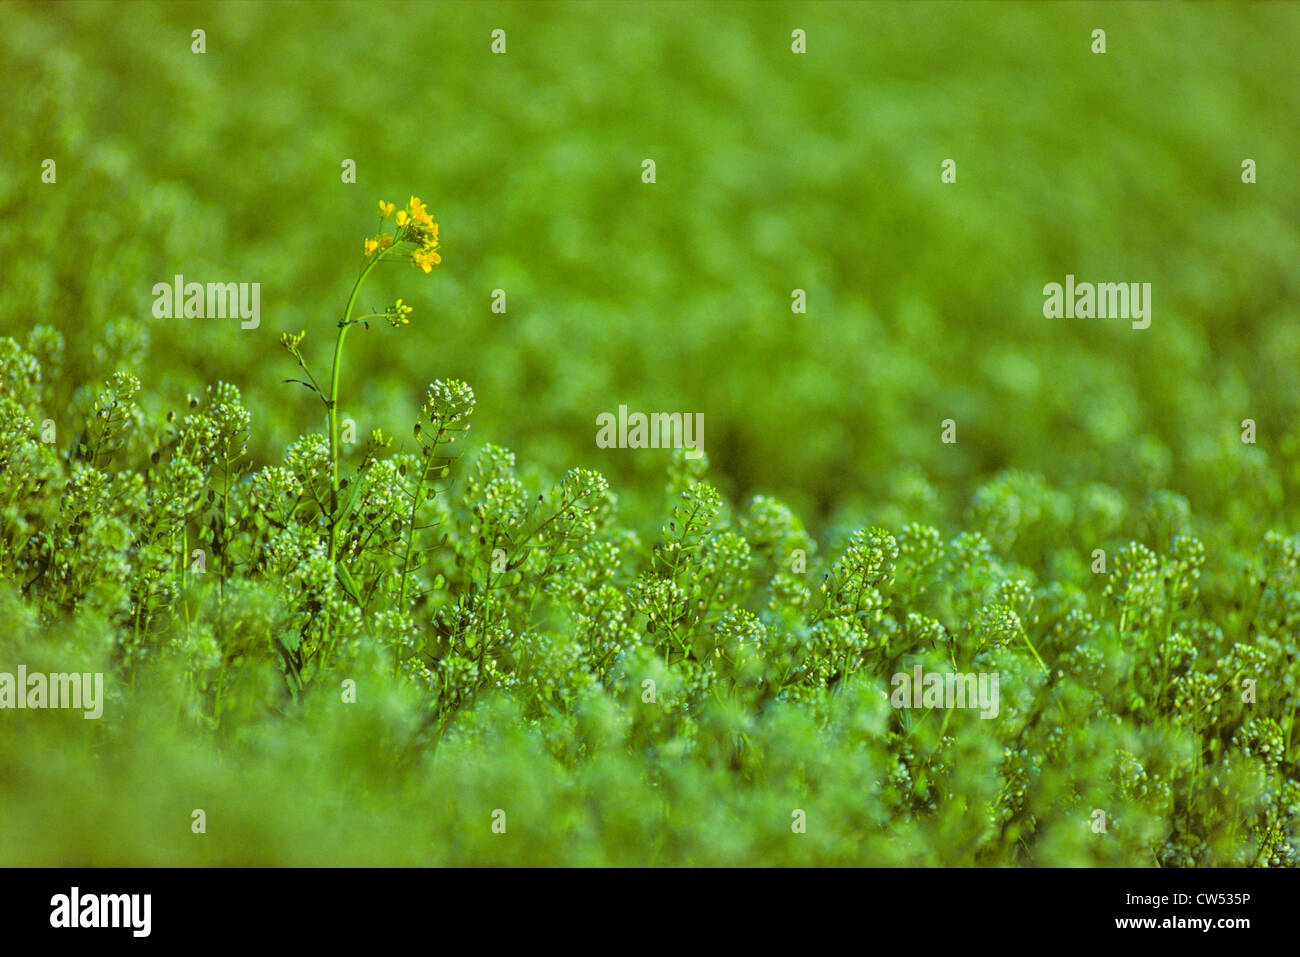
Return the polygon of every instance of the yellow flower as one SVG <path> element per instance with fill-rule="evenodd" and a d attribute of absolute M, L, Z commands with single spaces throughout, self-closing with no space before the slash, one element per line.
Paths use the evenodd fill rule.
<path fill-rule="evenodd" d="M 363 245 L 365 255 L 369 256 L 375 252 L 378 248 L 379 244 L 377 240 L 370 238 L 366 238 Z"/>
<path fill-rule="evenodd" d="M 427 226 L 431 226 L 433 222 L 432 216 L 428 212 L 425 204 L 416 197 L 412 196 L 409 201 L 411 219 L 418 224 Z"/>
<path fill-rule="evenodd" d="M 379 203 L 379 210 L 382 218 L 386 218 L 391 215 L 392 215 L 396 208 L 395 204 L 386 202 L 381 200 Z"/>
<path fill-rule="evenodd" d="M 398 210 L 396 214 L 396 223 L 398 227 L 402 227 L 406 225 L 409 218 L 405 210 Z"/>
<path fill-rule="evenodd" d="M 381 248 L 386 249 L 390 248 L 394 243 L 394 236 L 390 233 L 384 233 L 380 240 L 380 244 Z"/>
<path fill-rule="evenodd" d="M 432 266 L 441 262 L 440 256 L 436 250 L 431 248 L 427 248 L 416 251 L 412 256 L 412 262 L 427 274 L 431 272 Z"/>

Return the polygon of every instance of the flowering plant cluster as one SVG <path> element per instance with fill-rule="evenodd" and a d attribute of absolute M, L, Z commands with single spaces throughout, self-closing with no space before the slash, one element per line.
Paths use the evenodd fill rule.
<path fill-rule="evenodd" d="M 427 274 L 431 272 L 433 266 L 441 263 L 439 249 L 439 226 L 427 209 L 426 205 L 416 197 L 412 196 L 406 209 L 399 209 L 392 203 L 381 200 L 378 205 L 382 224 L 392 217 L 397 229 L 397 233 L 383 232 L 364 240 L 363 250 L 367 258 L 373 257 L 377 252 L 382 256 L 397 245 L 408 244 L 412 248 L 409 253 L 410 261 Z"/>
<path fill-rule="evenodd" d="M 254 825 L 289 834 L 304 813 L 323 826 L 339 788 L 393 833 L 378 862 L 807 863 L 1186 866 L 1295 866 L 1300 845 L 1300 538 L 1276 532 L 1209 556 L 1184 498 L 1163 489 L 1136 503 L 1103 486 L 1068 494 L 1033 475 L 1005 471 L 977 490 L 959 532 L 912 521 L 890 528 L 834 520 L 817 536 L 782 502 L 766 494 L 731 503 L 709 479 L 708 457 L 668 460 L 661 519 L 650 523 L 622 513 L 605 477 L 578 466 L 548 482 L 489 441 L 466 462 L 452 456 L 476 407 L 473 389 L 454 378 L 432 382 L 405 446 L 380 429 L 350 452 L 340 443 L 338 412 L 345 333 L 375 317 L 401 327 L 413 311 L 400 300 L 379 314 L 352 316 L 362 282 L 385 256 L 406 256 L 426 273 L 438 262 L 438 226 L 415 197 L 406 209 L 379 204 L 398 230 L 365 241 L 363 266 L 339 323 L 329 380 L 312 375 L 302 332 L 281 339 L 325 413 L 322 431 L 293 438 L 279 461 L 258 466 L 247 455 L 252 421 L 237 388 L 221 382 L 157 419 L 142 411 L 140 380 L 123 371 L 83 397 L 81 428 L 64 443 L 50 442 L 41 425 L 48 376 L 59 374 L 60 334 L 46 326 L 0 342 L 0 609 L 2 654 L 102 663 L 112 690 L 95 746 L 118 768 L 146 741 L 175 774 L 196 746 L 219 768 L 223 752 L 241 754 L 253 800 L 223 793 L 218 773 L 203 777 L 209 798 L 246 826 L 212 840 L 229 861 L 272 853 L 247 837 Z M 992 719 L 954 708 L 897 709 L 890 701 L 891 677 L 921 667 L 926 672 L 999 674 L 1003 702 Z M 279 854 L 294 861 L 368 859 L 340 837 Z M 23 724 L 0 743 L 0 769 L 14 764 L 52 732 Z M 197 851 L 178 845 L 117 847 L 118 861 L 187 861 Z M 485 822 L 501 807 L 524 841 L 496 845 Z M 283 799 L 288 769 L 299 801 Z"/>

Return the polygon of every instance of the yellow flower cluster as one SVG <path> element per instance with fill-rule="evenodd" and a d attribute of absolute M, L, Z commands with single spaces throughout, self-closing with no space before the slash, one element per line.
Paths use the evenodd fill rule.
<path fill-rule="evenodd" d="M 384 201 L 378 202 L 381 221 L 394 217 L 397 228 L 396 238 L 391 232 L 364 240 L 364 252 L 367 257 L 380 249 L 389 249 L 395 241 L 412 243 L 416 248 L 411 255 L 411 262 L 426 273 L 431 272 L 432 266 L 441 263 L 441 258 L 438 252 L 439 240 L 439 227 L 421 200 L 412 195 L 406 209 L 398 209 L 395 204 Z"/>

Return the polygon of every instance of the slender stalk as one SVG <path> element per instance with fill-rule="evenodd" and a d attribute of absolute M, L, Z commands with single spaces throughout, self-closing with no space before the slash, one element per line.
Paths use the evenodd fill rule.
<path fill-rule="evenodd" d="M 402 564 L 402 575 L 399 590 L 398 608 L 404 615 L 406 608 L 406 597 L 416 520 L 422 492 L 431 469 L 427 463 L 422 463 L 419 478 L 415 487 Z M 395 650 L 394 657 L 394 676 L 400 672 L 400 656 Z M 430 459 L 434 450 L 430 449 Z"/>
<path fill-rule="evenodd" d="M 373 268 L 384 259 L 389 250 L 380 250 L 372 255 L 355 282 L 348 300 L 344 315 L 340 323 L 332 363 L 330 393 L 326 403 L 328 412 L 331 467 L 331 492 L 328 522 L 328 548 L 331 571 L 337 558 L 338 497 L 340 485 L 339 479 L 338 398 L 343 346 L 348 328 L 352 323 L 351 317 L 361 286 Z M 324 618 L 324 644 L 328 644 L 330 637 L 330 617 L 327 609 Z"/>
<path fill-rule="evenodd" d="M 399 593 L 398 608 L 404 612 L 406 607 L 405 602 L 417 511 L 420 504 L 420 497 L 430 468 L 422 466 L 420 476 L 415 488 L 402 565 L 402 575 Z"/>
<path fill-rule="evenodd" d="M 329 519 L 329 553 L 332 564 L 336 556 L 337 503 L 339 484 L 338 411 L 338 398 L 343 346 L 348 328 L 352 323 L 351 316 L 361 287 L 370 272 L 386 256 L 388 249 L 373 254 L 353 286 L 343 318 L 340 322 L 332 363 L 330 393 L 327 404 L 329 418 L 331 463 L 331 513 Z"/>
<path fill-rule="evenodd" d="M 1045 675 L 1049 675 L 1049 669 L 1045 664 L 1034 646 L 1030 640 L 1022 624 L 1020 628 L 1020 634 L 1025 643 L 1037 661 Z"/>
<path fill-rule="evenodd" d="M 184 612 L 187 641 L 189 639 L 191 630 L 189 608 L 187 574 L 189 558 L 188 553 L 188 531 L 187 524 L 183 520 L 181 531 L 181 548 L 180 552 L 181 568 L 181 584 L 182 604 Z"/>

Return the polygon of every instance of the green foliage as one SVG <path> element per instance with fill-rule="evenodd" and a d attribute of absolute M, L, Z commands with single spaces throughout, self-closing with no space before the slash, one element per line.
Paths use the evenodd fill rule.
<path fill-rule="evenodd" d="M 149 847 L 109 840 L 82 845 L 47 823 L 40 843 L 5 847 L 7 860 L 36 861 L 74 852 L 99 861 L 287 860 L 478 861 L 1196 865 L 1294 864 L 1296 847 L 1296 617 L 1300 604 L 1300 541 L 1274 533 L 1223 563 L 1238 570 L 1203 584 L 1206 553 L 1174 493 L 1158 492 L 1134 522 L 1146 538 L 1117 549 L 1104 576 L 1076 563 L 1046 585 L 1011 557 L 1049 525 L 1056 550 L 1069 549 L 1069 501 L 1034 475 L 1000 474 L 976 492 L 971 515 L 994 536 L 965 531 L 948 541 L 932 526 L 856 529 L 838 546 L 819 547 L 784 503 L 763 495 L 736 509 L 708 481 L 704 466 L 675 454 L 665 521 L 649 547 L 622 522 L 605 478 L 579 467 L 540 487 L 520 475 L 514 454 L 487 443 L 468 466 L 440 454 L 475 406 L 464 382 L 434 382 L 414 433 L 419 454 L 395 452 L 378 432 L 341 485 L 336 568 L 328 561 L 330 458 L 327 435 L 300 436 L 277 463 L 254 468 L 246 456 L 251 421 L 237 390 L 225 383 L 154 422 L 138 410 L 134 377 L 115 375 L 96 396 L 70 454 L 54 457 L 34 429 L 34 389 L 44 371 L 34 351 L 2 339 L 0 365 L 18 428 L 5 435 L 0 474 L 15 477 L 4 506 L 5 660 L 72 654 L 107 672 L 121 715 L 91 729 L 26 723 L 5 738 L 4 761 L 18 767 L 54 726 L 108 755 L 68 775 L 139 774 L 128 754 L 169 713 L 173 729 L 154 743 L 175 763 L 182 738 L 219 766 L 218 749 L 238 748 L 272 810 L 238 803 L 212 768 L 197 804 L 223 807 L 243 828 L 192 846 L 181 836 Z M 286 765 L 318 754 L 396 840 L 350 851 L 334 839 L 292 843 L 276 774 L 292 774 L 292 792 L 315 796 L 329 775 Z M 1003 696 L 996 716 L 890 707 L 890 677 L 915 667 L 999 674 Z M 507 806 L 523 841 L 491 845 L 490 811 Z M 788 830 L 795 807 L 815 822 L 803 836 Z M 252 832 L 277 835 L 272 846 L 241 844 Z M 342 680 L 356 681 L 361 704 L 339 695 Z M 1210 613 L 1242 604 L 1252 605 L 1220 624 Z M 1089 828 L 1096 808 L 1110 821 L 1104 835 Z M 212 556 L 206 569 L 193 566 L 193 548 Z M 323 828 L 329 801 L 309 811 Z"/>
<path fill-rule="evenodd" d="M 1297 198 L 1277 136 L 1300 107 L 1293 55 L 1300 17 L 1284 7 L 1104 7 L 1113 52 L 1090 61 L 1080 12 L 971 5 L 622 5 L 614 34 L 565 5 L 84 5 L 59 10 L 7 4 L 0 56 L 11 138 L 0 164 L 6 282 L 0 296 L 0 667 L 105 673 L 104 718 L 86 722 L 78 711 L 0 712 L 0 862 L 16 864 L 741 864 L 1295 866 L 1300 845 L 1300 454 L 1295 385 Z M 338 150 L 353 155 L 369 192 L 436 183 L 447 263 L 418 288 L 392 270 L 381 231 L 356 279 L 336 269 L 355 250 L 353 196 L 337 176 Z M 1146 332 L 1044 321 L 1037 290 L 1068 272 L 1152 281 L 1160 298 Z M 263 329 L 148 319 L 147 287 L 181 271 L 265 283 Z M 591 413 L 621 403 L 705 411 L 710 455 L 700 459 L 596 449 Z M 997 713 L 891 704 L 894 677 L 917 669 L 1000 676 Z M 431 265 L 436 234 L 423 221 L 396 234 Z M 1261 183 L 1237 192 L 1242 142 L 1260 163 Z M 959 184 L 939 186 L 937 165 L 961 143 Z M 493 60 L 486 38 L 500 18 L 512 52 Z M 33 181 L 42 156 L 59 157 L 59 186 Z M 806 58 L 786 53 L 794 18 L 810 37 Z M 419 75 L 366 69 L 379 49 Z M 636 181 L 641 156 L 658 158 L 659 184 Z M 190 54 L 188 33 L 201 21 L 210 53 Z M 509 313 L 489 312 L 487 290 L 508 289 Z M 788 313 L 792 287 L 807 289 L 809 314 Z M 961 422 L 956 446 L 937 440 L 946 416 Z M 1259 445 L 1239 441 L 1243 416 L 1259 422 Z M 363 424 L 355 446 L 340 438 L 345 416 Z M 207 834 L 190 833 L 191 808 L 207 811 Z"/>

